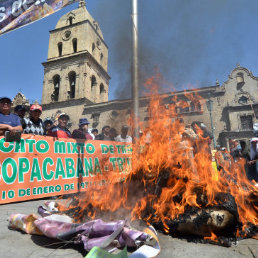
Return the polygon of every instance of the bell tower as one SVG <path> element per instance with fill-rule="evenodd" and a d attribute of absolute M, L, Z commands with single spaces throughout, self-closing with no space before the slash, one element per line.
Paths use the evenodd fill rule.
<path fill-rule="evenodd" d="M 62 103 L 62 107 L 76 104 L 80 99 L 79 103 L 84 105 L 87 103 L 98 103 L 108 101 L 108 89 L 110 77 L 107 72 L 108 58 L 108 48 L 104 40 L 103 35 L 96 20 L 95 21 L 88 11 L 84 0 L 80 0 L 78 8 L 69 12 L 61 17 L 57 23 L 55 29 L 50 31 L 48 54 L 47 61 L 43 63 L 44 69 L 44 77 L 42 97 L 42 105 L 47 109 L 54 109 Z"/>

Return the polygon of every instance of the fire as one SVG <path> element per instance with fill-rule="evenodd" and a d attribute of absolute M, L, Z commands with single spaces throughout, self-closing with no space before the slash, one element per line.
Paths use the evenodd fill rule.
<path fill-rule="evenodd" d="M 204 236 L 204 240 L 208 240 L 217 241 L 218 239 L 218 237 L 212 232 L 211 231 L 211 236 L 207 237 L 209 236 L 205 237 Z"/>
<path fill-rule="evenodd" d="M 250 223 L 257 225 L 258 220 L 257 215 L 258 210 L 257 203 L 258 192 L 253 182 L 249 182 L 245 175 L 244 160 L 224 166 L 225 173 L 216 173 L 212 165 L 212 157 L 208 139 L 203 137 L 201 129 L 196 125 L 197 137 L 192 137 L 186 134 L 186 125 L 181 121 L 176 112 L 176 107 L 185 108 L 185 102 L 177 102 L 176 96 L 169 106 L 165 107 L 160 96 L 157 92 L 158 86 L 155 82 L 155 76 L 146 81 L 146 86 L 153 89 L 148 110 L 150 119 L 147 124 L 140 124 L 143 136 L 134 143 L 132 158 L 132 167 L 123 184 L 115 182 L 110 174 L 106 175 L 111 183 L 106 187 L 94 188 L 81 195 L 75 202 L 75 207 L 69 206 L 77 210 L 77 216 L 82 217 L 86 212 L 89 217 L 94 217 L 97 211 L 115 212 L 121 208 L 126 209 L 126 217 L 130 213 L 132 219 L 142 219 L 148 223 L 161 222 L 166 233 L 170 231 L 168 223 L 183 214 L 190 206 L 199 209 L 208 209 L 219 204 L 218 194 L 222 201 L 227 198 L 221 193 L 230 194 L 234 198 L 239 216 L 239 220 L 243 225 L 243 231 Z M 194 101 L 195 105 L 200 105 L 201 98 L 195 94 L 185 93 L 186 98 Z M 217 239 L 216 234 L 211 230 L 209 239 Z"/>

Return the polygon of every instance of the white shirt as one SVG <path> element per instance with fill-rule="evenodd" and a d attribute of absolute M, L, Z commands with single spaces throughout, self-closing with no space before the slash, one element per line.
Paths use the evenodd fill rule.
<path fill-rule="evenodd" d="M 115 137 L 115 141 L 124 142 L 132 142 L 132 137 L 128 135 L 126 135 L 126 138 L 122 138 L 121 135 L 117 135 L 119 136 Z"/>

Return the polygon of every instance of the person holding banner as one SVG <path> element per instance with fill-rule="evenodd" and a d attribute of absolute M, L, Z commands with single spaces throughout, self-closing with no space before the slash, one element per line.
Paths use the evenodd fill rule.
<path fill-rule="evenodd" d="M 19 116 L 18 116 L 15 114 L 10 113 L 12 103 L 10 98 L 6 97 L 1 97 L 0 100 L 0 136 L 4 135 L 6 131 L 10 131 L 11 134 L 16 134 L 14 133 L 18 131 L 21 132 L 23 131 L 20 120 Z"/>
<path fill-rule="evenodd" d="M 67 127 L 69 119 L 70 120 L 69 116 L 65 113 L 61 113 L 58 118 L 58 125 L 51 128 L 48 132 L 48 136 L 50 136 L 60 138 L 72 138 L 71 132 L 70 132 Z"/>

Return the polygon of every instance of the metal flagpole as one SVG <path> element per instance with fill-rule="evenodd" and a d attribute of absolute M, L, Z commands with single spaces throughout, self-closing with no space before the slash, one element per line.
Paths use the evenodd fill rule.
<path fill-rule="evenodd" d="M 132 0 L 132 38 L 133 42 L 132 51 L 132 92 L 133 110 L 134 136 L 135 138 L 139 138 L 139 125 L 138 121 L 139 117 L 139 100 L 138 71 L 138 21 L 137 4 L 138 0 Z"/>

